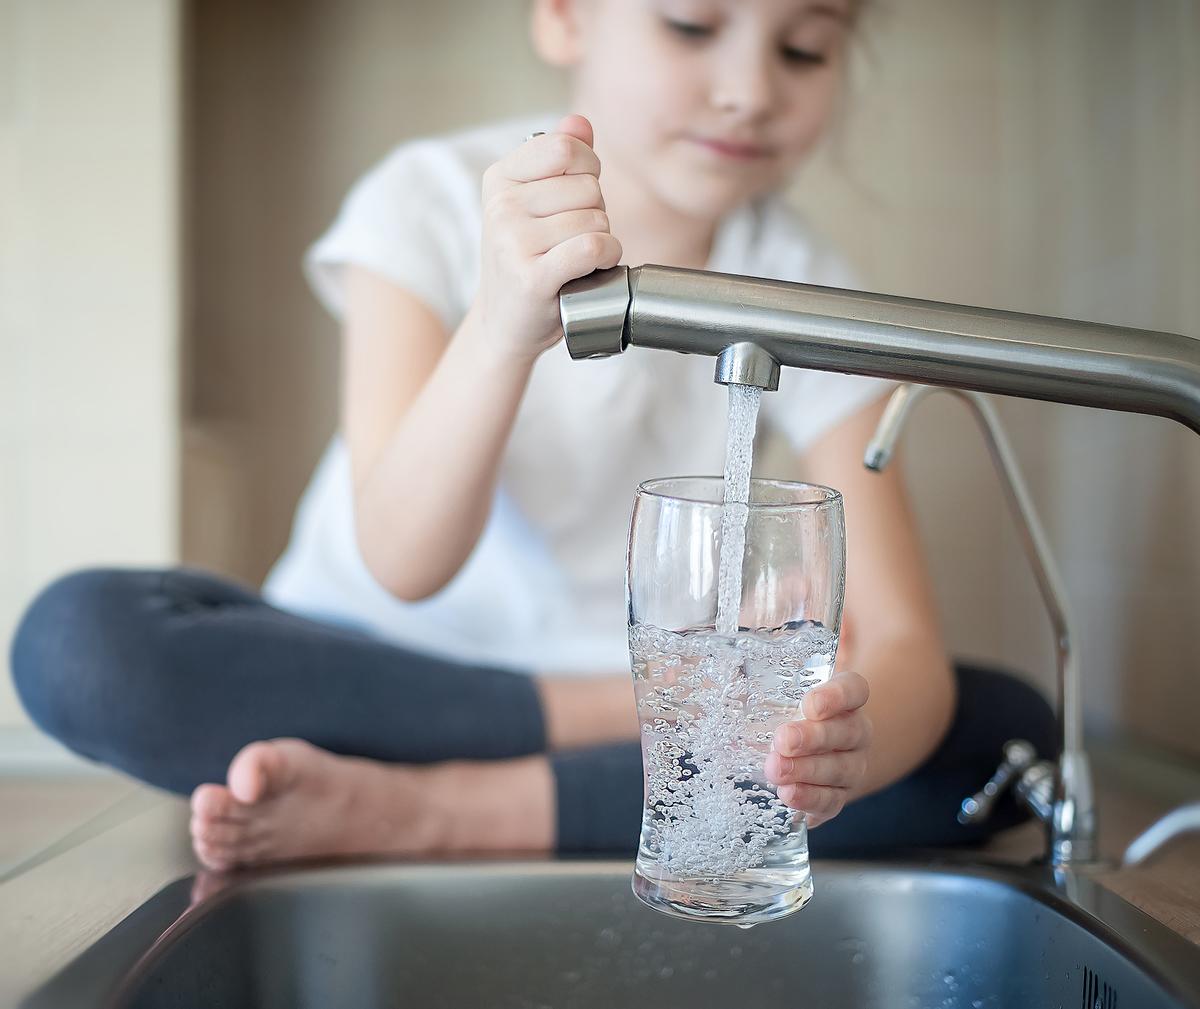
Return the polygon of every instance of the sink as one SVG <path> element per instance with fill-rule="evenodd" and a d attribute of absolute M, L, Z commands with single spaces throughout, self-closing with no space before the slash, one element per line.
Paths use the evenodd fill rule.
<path fill-rule="evenodd" d="M 304 1009 L 411 1006 L 426 1009 L 565 1009 L 782 1008 L 853 1009 L 1142 1009 L 1200 1006 L 1200 951 L 1088 878 L 1037 867 L 982 866 L 948 861 L 901 863 L 815 862 L 816 895 L 804 911 L 750 930 L 674 920 L 642 907 L 631 892 L 628 862 L 556 861 L 440 864 L 362 864 L 292 869 L 240 877 L 216 894 L 190 907 L 191 879 L 168 885 L 22 1004 L 25 1009 L 242 1007 Z"/>

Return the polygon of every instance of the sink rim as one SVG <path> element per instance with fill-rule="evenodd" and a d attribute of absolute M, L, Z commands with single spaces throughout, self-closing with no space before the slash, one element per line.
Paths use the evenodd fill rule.
<path fill-rule="evenodd" d="M 65 1004 L 60 993 L 79 990 L 71 980 L 86 977 L 88 990 L 107 993 L 96 1004 L 113 1005 L 141 983 L 147 973 L 195 928 L 202 927 L 215 910 L 256 891 L 286 889 L 290 883 L 306 888 L 340 885 L 377 878 L 392 882 L 435 876 L 631 876 L 632 860 L 605 859 L 509 857 L 495 860 L 446 860 L 411 862 L 388 860 L 326 860 L 261 867 L 228 875 L 223 887 L 193 903 L 192 890 L 198 875 L 180 878 L 160 889 L 20 1003 L 21 1009 L 38 1009 Z M 973 879 L 1013 889 L 1093 935 L 1182 1003 L 1200 1005 L 1200 952 L 1191 943 L 1084 874 L 1037 864 L 1021 865 L 965 859 L 943 852 L 934 855 L 883 860 L 813 860 L 818 901 L 822 878 L 858 876 Z"/>

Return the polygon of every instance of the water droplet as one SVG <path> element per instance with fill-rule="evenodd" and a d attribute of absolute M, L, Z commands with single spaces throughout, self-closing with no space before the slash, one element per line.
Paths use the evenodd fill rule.
<path fill-rule="evenodd" d="M 660 977 L 666 979 L 674 975 L 674 968 L 668 965 L 669 966 L 663 966 L 658 972 Z"/>
<path fill-rule="evenodd" d="M 855 952 L 851 957 L 851 963 L 856 965 L 863 963 L 865 959 L 865 955 L 861 952 Z"/>
<path fill-rule="evenodd" d="M 984 1003 L 982 999 L 977 999 L 972 1001 L 972 1009 L 983 1009 Z"/>

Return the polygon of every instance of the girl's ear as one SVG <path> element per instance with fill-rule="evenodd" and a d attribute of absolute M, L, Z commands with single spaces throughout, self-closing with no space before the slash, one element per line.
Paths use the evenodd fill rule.
<path fill-rule="evenodd" d="M 570 67 L 578 62 L 582 54 L 579 1 L 575 0 L 534 0 L 531 28 L 532 41 L 539 56 L 550 65 L 558 67 Z"/>

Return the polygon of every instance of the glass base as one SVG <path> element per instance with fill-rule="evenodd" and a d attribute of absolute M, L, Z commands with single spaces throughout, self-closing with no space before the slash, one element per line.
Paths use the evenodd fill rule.
<path fill-rule="evenodd" d="M 657 879 L 643 873 L 639 867 L 635 867 L 632 880 L 633 893 L 646 905 L 662 913 L 686 920 L 735 925 L 745 928 L 784 917 L 801 909 L 813 896 L 813 882 L 807 869 L 799 879 L 794 869 L 787 872 L 788 881 L 782 885 L 776 874 L 753 870 L 729 876 Z"/>

